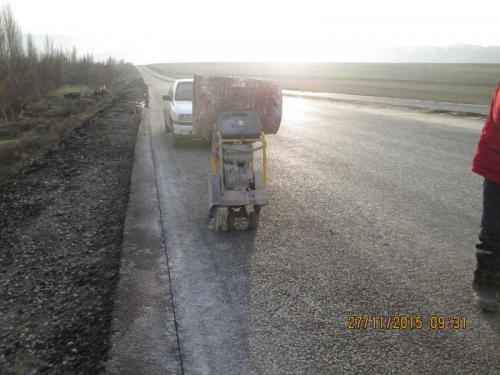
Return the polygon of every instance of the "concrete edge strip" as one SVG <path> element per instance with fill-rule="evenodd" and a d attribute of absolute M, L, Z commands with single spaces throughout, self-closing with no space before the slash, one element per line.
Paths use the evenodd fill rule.
<path fill-rule="evenodd" d="M 180 350 L 173 310 L 171 288 L 165 284 L 170 282 L 165 247 L 163 228 L 160 215 L 155 172 L 152 157 L 149 114 L 149 108 L 143 110 L 135 147 L 134 160 L 131 176 L 129 197 L 122 241 L 119 278 L 116 288 L 106 369 L 106 374 L 162 374 L 183 372 L 180 360 Z"/>
<path fill-rule="evenodd" d="M 158 184 L 157 162 L 154 151 L 152 137 L 149 137 L 150 142 L 151 156 L 153 164 L 154 178 L 155 187 L 156 193 L 156 198 L 158 203 L 159 217 L 159 222 L 161 229 L 161 233 L 167 267 L 168 282 L 170 295 L 171 306 L 174 319 L 175 330 L 178 350 L 181 373 L 184 374 L 184 369 L 178 327 L 172 286 L 170 268 L 167 245 L 167 238 L 163 224 L 164 220 L 164 216 L 162 210 L 160 202 L 160 194 Z M 152 130 L 149 123 L 150 130 L 150 134 Z"/>

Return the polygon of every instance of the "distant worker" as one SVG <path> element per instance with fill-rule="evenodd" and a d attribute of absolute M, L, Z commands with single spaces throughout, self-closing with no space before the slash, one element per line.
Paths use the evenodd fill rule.
<path fill-rule="evenodd" d="M 483 192 L 483 206 L 479 242 L 476 246 L 476 255 L 477 263 L 472 286 L 478 306 L 484 310 L 495 311 L 499 309 L 500 289 L 500 82 L 499 82 L 492 100 L 489 114 L 484 124 L 472 165 L 472 171 L 484 177 Z"/>

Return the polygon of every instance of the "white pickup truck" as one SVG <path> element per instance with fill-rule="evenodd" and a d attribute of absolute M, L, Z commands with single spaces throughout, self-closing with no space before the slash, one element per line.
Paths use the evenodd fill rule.
<path fill-rule="evenodd" d="M 167 95 L 163 95 L 164 105 L 164 110 L 165 130 L 168 132 L 172 132 L 174 146 L 179 145 L 180 141 L 184 139 L 188 140 L 193 140 L 192 131 L 192 112 L 193 90 L 193 79 L 180 79 L 175 81 L 174 81 Z"/>

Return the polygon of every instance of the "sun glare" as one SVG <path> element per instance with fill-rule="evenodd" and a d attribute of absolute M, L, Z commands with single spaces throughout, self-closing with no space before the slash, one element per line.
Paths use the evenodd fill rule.
<path fill-rule="evenodd" d="M 150 0 L 135 2 L 89 0 L 82 2 L 71 2 L 60 0 L 37 1 L 32 0 L 9 1 L 17 18 L 25 31 L 41 36 L 48 33 L 66 49 L 76 43 L 83 52 L 91 52 L 97 55 L 112 54 L 137 63 L 188 61 L 282 61 L 286 62 L 325 61 L 370 61 L 375 49 L 400 46 L 444 46 L 457 43 L 488 45 L 500 44 L 496 15 L 500 12 L 500 3 L 482 0 L 476 1 L 474 7 L 448 0 L 439 2 L 427 0 L 411 3 L 392 0 L 371 1 L 324 1 L 316 0 L 287 2 L 256 0 L 251 2 L 231 0 L 198 1 L 192 0 L 161 2 Z"/>

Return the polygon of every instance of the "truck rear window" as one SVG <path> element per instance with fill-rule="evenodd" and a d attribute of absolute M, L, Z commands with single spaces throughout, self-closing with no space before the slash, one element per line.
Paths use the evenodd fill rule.
<path fill-rule="evenodd" d="M 175 100 L 178 101 L 192 101 L 193 99 L 193 83 L 191 82 L 187 82 L 183 83 L 179 83 L 176 88 L 175 96 Z"/>

